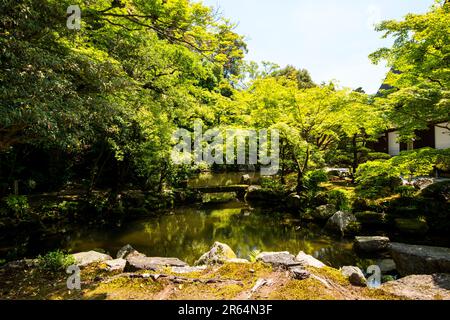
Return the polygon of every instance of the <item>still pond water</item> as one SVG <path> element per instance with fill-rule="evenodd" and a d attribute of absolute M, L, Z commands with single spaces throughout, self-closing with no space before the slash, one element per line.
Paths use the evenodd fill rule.
<path fill-rule="evenodd" d="M 266 207 L 251 207 L 246 203 L 236 200 L 234 196 L 223 194 L 222 199 L 229 199 L 225 202 L 177 208 L 162 215 L 143 218 L 139 220 L 128 222 L 119 227 L 107 228 L 79 227 L 73 232 L 67 232 L 60 236 L 49 238 L 39 238 L 28 242 L 24 254 L 31 257 L 59 248 L 75 252 L 103 249 L 114 257 L 122 246 L 129 244 L 139 251 L 149 256 L 176 257 L 192 264 L 217 241 L 228 244 L 240 258 L 248 258 L 251 253 L 257 251 L 288 251 L 295 255 L 301 250 L 318 258 L 330 266 L 339 267 L 345 265 L 355 265 L 359 259 L 353 252 L 351 241 L 335 239 L 322 232 L 322 228 L 312 224 L 306 225 L 295 216 L 285 212 L 279 212 Z M 188 183 L 192 186 L 214 186 L 239 184 L 242 173 L 226 174 L 203 174 Z M 251 174 L 251 178 L 255 180 L 259 178 L 257 174 Z M 213 194 L 205 198 L 214 198 Z"/>
<path fill-rule="evenodd" d="M 336 267 L 355 263 L 356 258 L 352 251 L 352 246 L 351 242 L 333 239 L 321 232 L 321 228 L 313 225 L 300 225 L 300 221 L 288 213 L 271 212 L 261 208 L 250 208 L 237 200 L 222 204 L 216 204 L 198 208 L 192 207 L 179 208 L 165 215 L 155 218 L 143 219 L 129 223 L 125 226 L 116 230 L 89 230 L 81 231 L 71 235 L 66 239 L 67 248 L 74 252 L 102 248 L 114 255 L 123 245 L 130 244 L 139 251 L 149 256 L 177 257 L 189 263 L 193 263 L 217 241 L 228 244 L 240 258 L 249 258 L 251 251 L 289 251 L 295 255 L 302 250 L 317 257 L 326 263 Z"/>

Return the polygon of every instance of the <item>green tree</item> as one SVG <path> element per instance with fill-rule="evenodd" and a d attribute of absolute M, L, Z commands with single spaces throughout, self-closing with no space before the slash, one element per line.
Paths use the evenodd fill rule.
<path fill-rule="evenodd" d="M 390 48 L 382 48 L 370 55 L 375 64 L 383 60 L 393 69 L 388 75 L 386 81 L 387 89 L 382 92 L 382 97 L 377 99 L 380 107 L 385 109 L 392 126 L 398 127 L 404 139 L 414 137 L 414 131 L 418 129 L 426 129 L 429 122 L 444 122 L 449 120 L 450 108 L 449 98 L 450 94 L 449 88 L 450 84 L 450 43 L 449 39 L 450 29 L 450 3 L 437 1 L 428 13 L 422 14 L 408 14 L 402 21 L 384 21 L 376 29 L 384 33 L 385 38 L 391 36 L 395 38 L 394 45 Z M 446 129 L 450 129 L 447 125 Z"/>

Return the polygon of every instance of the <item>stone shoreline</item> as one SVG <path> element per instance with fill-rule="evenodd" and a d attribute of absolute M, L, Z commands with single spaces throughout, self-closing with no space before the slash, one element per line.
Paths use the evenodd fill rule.
<path fill-rule="evenodd" d="M 114 259 L 109 255 L 93 251 L 77 253 L 73 255 L 77 265 L 82 269 L 82 281 L 84 289 L 79 292 L 70 292 L 67 297 L 63 274 L 61 275 L 59 291 L 63 298 L 91 299 L 94 292 L 101 291 L 105 299 L 203 299 L 291 299 L 427 299 L 450 299 L 450 249 L 408 245 L 395 243 L 389 244 L 388 239 L 380 237 L 356 237 L 354 246 L 361 250 L 378 250 L 387 249 L 391 251 L 395 264 L 400 266 L 399 271 L 406 277 L 384 283 L 377 289 L 367 288 L 368 282 L 363 272 L 356 266 L 345 266 L 339 270 L 329 267 L 311 255 L 301 252 L 295 256 L 288 252 L 264 252 L 255 257 L 254 261 L 239 259 L 228 245 L 216 242 L 210 250 L 204 254 L 191 266 L 177 258 L 148 257 L 128 245 L 119 250 Z M 16 292 L 18 285 L 9 284 L 7 278 L 12 272 L 39 275 L 35 260 L 23 260 L 8 264 L 0 269 L 0 288 L 10 288 L 8 293 L 0 292 L 0 299 L 32 298 L 19 290 L 20 294 Z M 409 274 L 405 271 L 415 271 L 411 266 L 404 269 L 402 263 L 409 255 L 414 255 L 418 270 L 429 274 Z M 50 295 L 35 295 L 39 298 L 50 299 L 54 293 L 54 289 L 50 288 Z"/>

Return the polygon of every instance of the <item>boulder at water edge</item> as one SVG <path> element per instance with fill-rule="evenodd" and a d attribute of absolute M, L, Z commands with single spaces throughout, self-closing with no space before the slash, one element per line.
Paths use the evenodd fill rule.
<path fill-rule="evenodd" d="M 389 246 L 390 253 L 395 262 L 398 272 L 403 276 L 418 274 L 450 273 L 450 248 L 411 245 L 400 243 L 391 243 Z"/>
<path fill-rule="evenodd" d="M 195 263 L 195 265 L 207 265 L 222 264 L 230 260 L 238 258 L 237 257 L 233 250 L 227 245 L 219 242 L 215 242 L 211 249 L 200 257 Z"/>
<path fill-rule="evenodd" d="M 91 251 L 87 252 L 82 252 L 71 255 L 74 257 L 76 265 L 80 267 L 83 267 L 93 263 L 106 261 L 108 260 L 112 260 L 112 257 L 106 254 L 101 253 L 94 251 Z"/>
<path fill-rule="evenodd" d="M 276 268 L 278 268 L 289 269 L 289 268 L 303 265 L 298 261 L 296 260 L 294 255 L 293 255 L 288 252 L 263 252 L 259 254 L 258 254 L 256 258 L 257 261 L 261 261 L 261 262 L 269 264 Z"/>
<path fill-rule="evenodd" d="M 304 267 L 308 267 L 322 268 L 326 266 L 326 265 L 317 259 L 310 255 L 308 255 L 302 251 L 296 256 L 296 260 L 301 263 L 302 266 Z"/>

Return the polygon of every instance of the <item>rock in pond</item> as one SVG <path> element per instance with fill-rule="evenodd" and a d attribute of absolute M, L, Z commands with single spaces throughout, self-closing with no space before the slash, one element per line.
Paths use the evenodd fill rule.
<path fill-rule="evenodd" d="M 383 284 L 380 289 L 384 291 L 404 298 L 416 300 L 450 300 L 450 274 L 434 274 L 432 275 L 412 275 L 393 281 L 388 282 Z"/>
<path fill-rule="evenodd" d="M 124 259 L 120 259 L 122 258 L 118 259 L 117 259 L 105 261 L 106 266 L 107 264 L 106 270 L 109 271 L 118 271 L 123 272 L 125 269 L 127 261 Z"/>
<path fill-rule="evenodd" d="M 263 252 L 259 254 L 258 254 L 256 258 L 257 261 L 261 261 L 261 262 L 269 264 L 276 268 L 280 268 L 287 269 L 297 266 L 301 266 L 301 263 L 294 258 L 296 257 L 288 252 Z"/>
<path fill-rule="evenodd" d="M 357 286 L 365 286 L 367 285 L 367 281 L 362 271 L 358 267 L 350 266 L 345 266 L 341 268 L 341 273 L 346 277 L 347 277 L 351 284 Z"/>
<path fill-rule="evenodd" d="M 345 234 L 345 233 L 354 231 L 356 227 L 357 223 L 357 219 L 356 218 L 353 214 L 341 211 L 337 211 L 327 222 L 325 228 L 328 230 L 341 233 L 341 234 Z"/>
<path fill-rule="evenodd" d="M 371 253 L 378 252 L 386 250 L 390 242 L 390 239 L 386 237 L 378 236 L 364 237 L 366 236 L 357 236 L 359 237 L 355 237 L 354 248 L 358 251 L 367 253 Z"/>
<path fill-rule="evenodd" d="M 314 210 L 311 213 L 311 217 L 316 220 L 320 220 L 325 221 L 332 217 L 336 212 L 336 208 L 334 205 L 328 204 L 327 205 L 323 205 L 319 206 Z"/>
<path fill-rule="evenodd" d="M 389 246 L 390 253 L 395 262 L 398 271 L 402 276 L 422 274 L 450 273 L 450 248 L 436 247 L 402 244 L 404 243 L 391 243 Z"/>
<path fill-rule="evenodd" d="M 322 268 L 326 266 L 326 265 L 317 259 L 312 256 L 307 254 L 302 251 L 296 256 L 296 260 L 301 263 L 302 266 L 304 267 L 311 266 L 309 267 Z"/>
<path fill-rule="evenodd" d="M 82 252 L 71 255 L 74 257 L 76 265 L 80 267 L 83 267 L 93 263 L 99 262 L 103 262 L 108 260 L 112 260 L 112 257 L 106 254 L 101 253 L 94 251 L 91 251 L 87 252 Z"/>
<path fill-rule="evenodd" d="M 237 257 L 233 250 L 226 244 L 218 242 L 215 242 L 211 249 L 200 257 L 195 263 L 195 265 L 207 265 L 222 264 L 230 260 L 238 258 Z"/>

